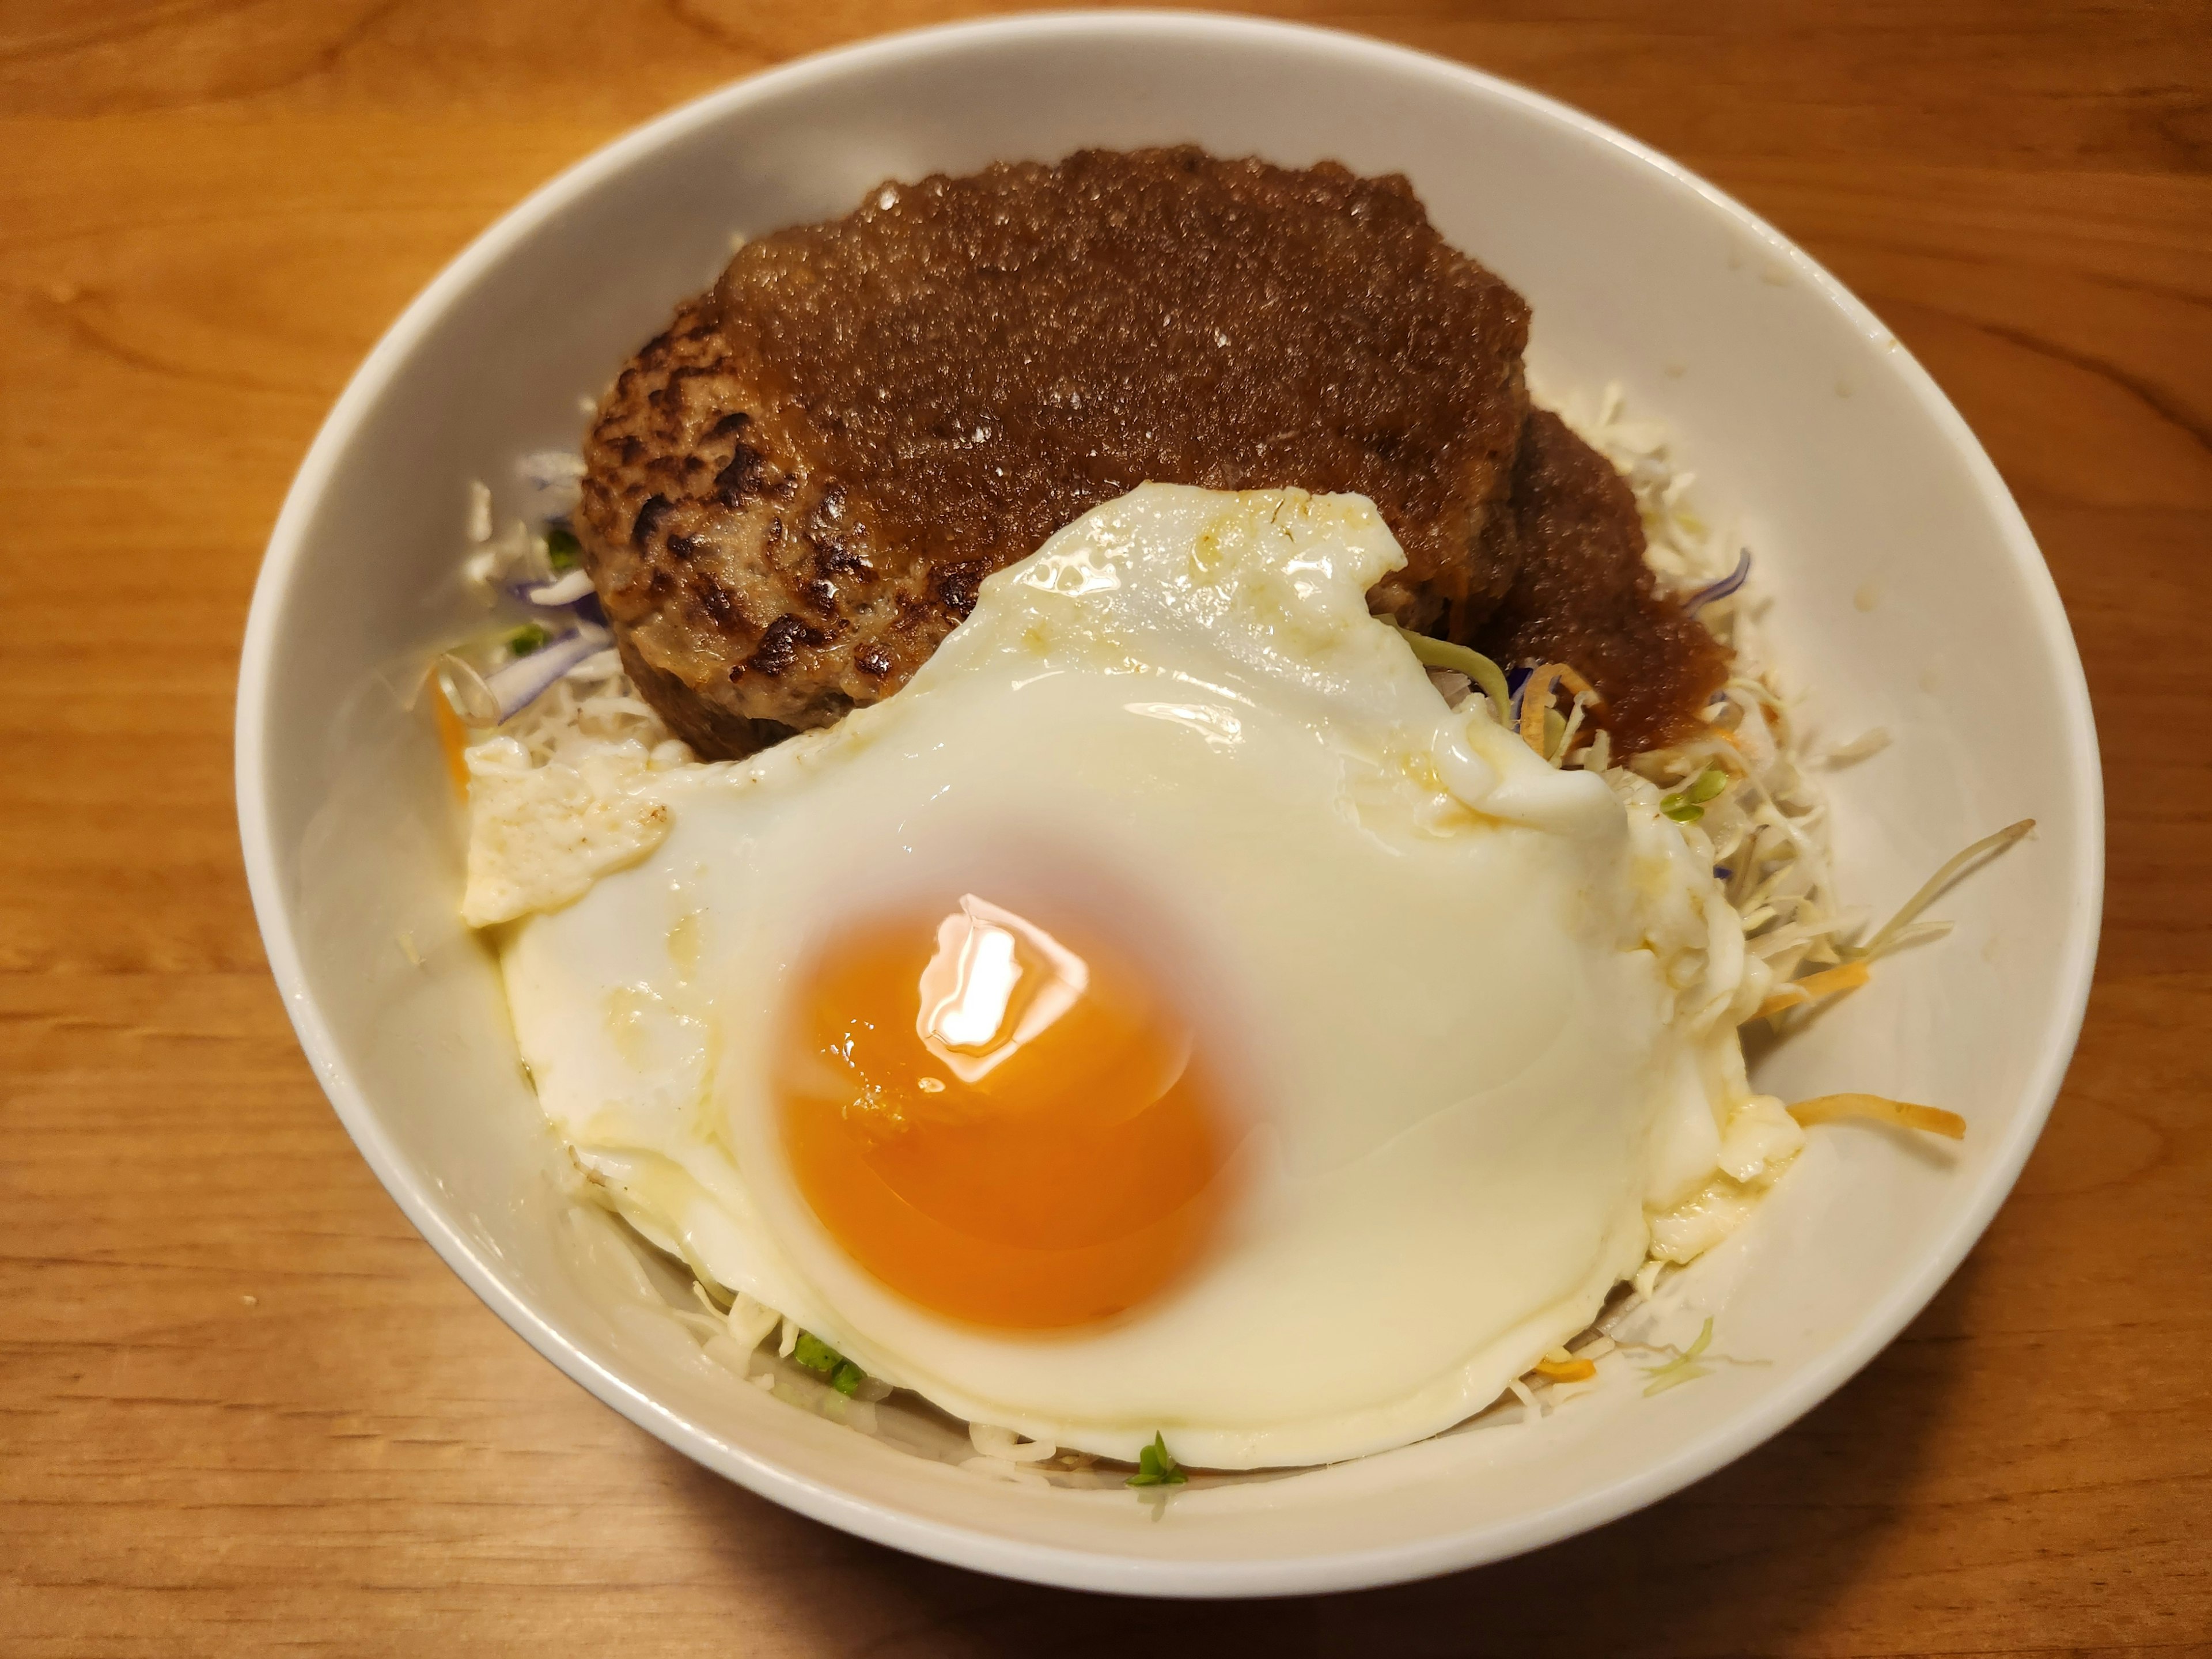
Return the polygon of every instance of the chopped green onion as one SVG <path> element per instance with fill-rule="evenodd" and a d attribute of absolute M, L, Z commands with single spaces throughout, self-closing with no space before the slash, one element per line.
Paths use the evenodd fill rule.
<path fill-rule="evenodd" d="M 1469 648 L 1402 629 L 1399 630 L 1415 656 L 1425 666 L 1443 668 L 1463 673 L 1489 696 L 1500 725 L 1512 726 L 1511 696 L 1504 672 L 1492 659 Z"/>
<path fill-rule="evenodd" d="M 1182 1484 L 1187 1481 L 1188 1476 L 1165 1447 L 1163 1434 L 1156 1432 L 1154 1442 L 1140 1450 L 1138 1472 L 1127 1479 L 1125 1484 L 1132 1488 Z"/>
<path fill-rule="evenodd" d="M 812 1334 L 802 1331 L 798 1335 L 793 1355 L 797 1364 L 823 1375 L 833 1375 L 839 1366 L 847 1363 L 840 1352 Z"/>
<path fill-rule="evenodd" d="M 547 532 L 547 557 L 550 568 L 557 574 L 577 568 L 581 561 L 580 542 L 572 532 L 556 527 Z"/>
<path fill-rule="evenodd" d="M 1686 823 L 1697 822 L 1703 817 L 1704 805 L 1721 794 L 1728 786 L 1729 775 L 1723 769 L 1711 766 L 1677 792 L 1663 796 L 1660 808 L 1665 816 L 1674 821 Z"/>
<path fill-rule="evenodd" d="M 865 1370 L 816 1335 L 801 1331 L 797 1337 L 792 1357 L 799 1365 L 827 1377 L 830 1387 L 842 1395 L 850 1397 L 866 1376 Z"/>
<path fill-rule="evenodd" d="M 547 629 L 538 623 L 526 623 L 510 634 L 505 641 L 512 654 L 517 659 L 531 655 L 549 643 L 551 636 Z"/>

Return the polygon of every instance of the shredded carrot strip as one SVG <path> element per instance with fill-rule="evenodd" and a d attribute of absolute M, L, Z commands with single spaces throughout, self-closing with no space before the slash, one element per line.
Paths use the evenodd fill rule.
<path fill-rule="evenodd" d="M 1593 706 L 1602 706 L 1606 700 L 1596 690 L 1593 684 L 1571 665 L 1563 663 L 1555 665 L 1560 681 L 1572 695 L 1587 698 Z"/>
<path fill-rule="evenodd" d="M 441 686 L 434 680 L 428 689 L 436 721 L 439 740 L 451 780 L 457 793 L 465 799 L 470 775 L 463 753 L 467 744 L 467 733 Z"/>
<path fill-rule="evenodd" d="M 1590 706 L 1601 706 L 1604 701 L 1589 681 L 1569 664 L 1553 662 L 1534 669 L 1523 687 L 1518 730 L 1522 738 L 1540 757 L 1549 758 L 1546 744 L 1545 716 L 1551 709 L 1554 689 L 1563 684 L 1574 696 L 1587 699 Z"/>
<path fill-rule="evenodd" d="M 1572 1358 L 1564 1361 L 1555 1361 L 1546 1358 L 1531 1369 L 1534 1374 L 1556 1382 L 1569 1382 L 1586 1380 L 1595 1376 L 1596 1369 L 1595 1363 L 1588 1359 Z"/>
<path fill-rule="evenodd" d="M 1756 1009 L 1753 1018 L 1766 1018 L 1820 999 L 1866 984 L 1871 974 L 1865 963 L 1855 961 L 1802 978 L 1775 991 Z"/>
<path fill-rule="evenodd" d="M 1820 1097 L 1789 1107 L 1790 1113 L 1802 1127 L 1853 1116 L 1886 1122 L 1955 1139 L 1964 1139 L 1966 1121 L 1957 1114 L 1943 1109 L 1863 1093 L 1844 1093 Z"/>
<path fill-rule="evenodd" d="M 1561 665 L 1547 665 L 1534 669 L 1522 689 L 1519 732 L 1524 742 L 1541 757 L 1546 754 L 1544 714 L 1550 709 L 1553 691 L 1560 677 Z"/>

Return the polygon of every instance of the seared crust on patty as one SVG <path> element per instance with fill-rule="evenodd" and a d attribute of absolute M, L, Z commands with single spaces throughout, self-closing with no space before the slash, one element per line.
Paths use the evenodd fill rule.
<path fill-rule="evenodd" d="M 757 363 L 716 327 L 711 295 L 690 301 L 619 376 L 584 447 L 586 470 L 575 526 L 631 679 L 678 734 L 707 757 L 743 755 L 805 727 L 824 725 L 908 678 L 963 612 L 949 611 L 928 570 L 878 568 L 855 495 L 832 472 L 808 462 L 804 417 L 764 386 Z"/>
<path fill-rule="evenodd" d="M 1001 164 L 969 177 L 881 187 L 847 219 L 776 233 L 741 250 L 713 293 L 693 300 L 621 374 L 590 434 L 578 532 L 639 690 L 702 755 L 736 756 L 896 690 L 973 605 L 979 583 L 1090 507 L 1147 481 L 1364 493 L 1374 501 L 1408 553 L 1408 566 L 1374 590 L 1376 608 L 1409 625 L 1465 638 L 1511 587 L 1516 540 L 1501 510 L 1528 403 L 1521 368 L 1528 308 L 1509 286 L 1442 240 L 1404 178 L 1360 179 L 1332 162 L 1298 171 L 1182 149 L 1080 153 L 1055 166 Z"/>

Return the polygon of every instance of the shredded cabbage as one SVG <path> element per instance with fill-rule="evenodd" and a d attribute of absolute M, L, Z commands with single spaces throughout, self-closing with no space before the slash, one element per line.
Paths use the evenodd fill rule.
<path fill-rule="evenodd" d="M 1463 674 L 1489 696 L 1500 725 L 1510 726 L 1513 724 L 1512 699 L 1504 674 L 1494 661 L 1473 649 L 1401 629 L 1401 632 L 1417 659 L 1426 666 L 1454 671 Z"/>
<path fill-rule="evenodd" d="M 1597 743 L 1565 763 L 1601 771 L 1625 793 L 1634 776 L 1662 788 L 1662 811 L 1705 839 L 1717 878 L 1743 921 L 1747 949 L 1764 962 L 1782 989 L 1758 1012 L 1771 1016 L 1864 981 L 1822 971 L 1872 959 L 1948 930 L 1948 924 L 1917 921 L 1925 907 L 1966 870 L 2024 836 L 2034 825 L 2026 819 L 1976 843 L 1947 863 L 1890 921 L 1861 943 L 1869 914 L 1838 898 L 1828 846 L 1829 817 L 1825 797 L 1808 775 L 1812 763 L 1778 678 L 1766 659 L 1758 622 L 1764 607 L 1746 581 L 1751 556 L 1734 534 L 1718 532 L 1698 515 L 1688 501 L 1694 476 L 1671 465 L 1668 429 L 1660 422 L 1628 421 L 1620 386 L 1611 385 L 1588 420 L 1563 405 L 1562 418 L 1621 471 L 1636 498 L 1647 540 L 1647 560 L 1665 588 L 1680 599 L 1698 599 L 1698 617 L 1735 656 L 1731 676 L 1703 714 L 1705 732 L 1676 745 L 1638 754 L 1623 768 L 1610 768 Z M 1847 764 L 1885 746 L 1889 733 L 1877 728 L 1828 753 L 1825 764 Z"/>

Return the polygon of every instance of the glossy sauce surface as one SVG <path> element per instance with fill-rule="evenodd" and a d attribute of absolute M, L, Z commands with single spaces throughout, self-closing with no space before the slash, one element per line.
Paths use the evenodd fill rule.
<path fill-rule="evenodd" d="M 1645 558 L 1645 536 L 1631 489 L 1608 460 L 1577 436 L 1555 414 L 1538 409 L 1526 422 L 1515 467 L 1510 523 L 1519 546 L 1519 576 L 1503 603 L 1474 636 L 1476 647 L 1504 665 L 1569 664 L 1589 678 L 1606 700 L 1594 712 L 1620 754 L 1686 740 L 1698 731 L 1698 712 L 1727 680 L 1732 657 L 1711 632 L 1677 601 L 1661 594 Z"/>
<path fill-rule="evenodd" d="M 1090 507 L 1151 480 L 1237 489 L 1287 486 L 1363 494 L 1375 501 L 1409 553 L 1407 580 L 1486 611 L 1510 575 L 1476 554 L 1486 503 L 1503 494 L 1526 400 L 1520 374 L 1528 311 L 1508 284 L 1443 241 L 1403 176 L 1361 179 L 1334 161 L 1295 170 L 1186 149 L 1079 153 L 1057 164 L 996 164 L 967 177 L 886 184 L 846 219 L 779 231 L 740 250 L 716 291 L 724 333 L 747 342 L 811 418 L 832 469 L 864 494 L 877 538 L 927 546 L 933 558 L 981 574 L 1024 556 Z"/>

